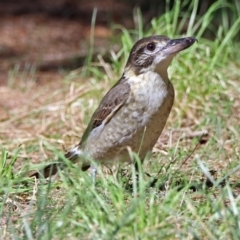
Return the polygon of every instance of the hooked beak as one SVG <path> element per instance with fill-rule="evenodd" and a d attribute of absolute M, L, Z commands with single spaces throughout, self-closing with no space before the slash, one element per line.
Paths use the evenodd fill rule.
<path fill-rule="evenodd" d="M 194 37 L 185 37 L 187 38 L 173 39 L 168 40 L 167 44 L 164 50 L 167 56 L 168 55 L 169 55 L 177 53 L 189 47 L 195 42 L 198 40 Z"/>

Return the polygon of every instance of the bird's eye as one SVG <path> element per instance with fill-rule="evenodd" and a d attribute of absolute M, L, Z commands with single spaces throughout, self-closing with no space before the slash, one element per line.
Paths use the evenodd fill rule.
<path fill-rule="evenodd" d="M 147 46 L 147 50 L 152 51 L 154 51 L 156 46 L 155 43 L 151 42 L 152 43 L 148 43 Z"/>

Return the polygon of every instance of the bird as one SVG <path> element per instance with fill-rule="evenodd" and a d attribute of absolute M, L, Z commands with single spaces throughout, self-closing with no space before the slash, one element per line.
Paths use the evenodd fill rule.
<path fill-rule="evenodd" d="M 188 48 L 198 40 L 194 37 L 185 37 L 172 39 L 166 36 L 158 35 L 153 35 L 141 39 L 136 42 L 131 50 L 121 78 L 116 83 L 105 95 L 102 99 L 99 105 L 93 114 L 89 123 L 79 143 L 65 154 L 65 157 L 74 163 L 81 161 L 82 163 L 81 170 L 85 171 L 92 167 L 92 172 L 94 176 L 96 172 L 96 168 L 89 159 L 93 160 L 98 164 L 110 166 L 119 163 L 127 162 L 132 163 L 132 159 L 129 155 L 129 150 L 137 153 L 142 162 L 149 151 L 150 153 L 161 134 L 166 123 L 173 105 L 175 95 L 173 86 L 168 77 L 168 68 L 175 55 L 181 51 Z M 42 171 L 38 171 L 31 175 L 38 178 L 42 175 L 45 179 L 55 174 L 59 168 L 63 168 L 65 165 L 62 160 L 48 165 Z"/>

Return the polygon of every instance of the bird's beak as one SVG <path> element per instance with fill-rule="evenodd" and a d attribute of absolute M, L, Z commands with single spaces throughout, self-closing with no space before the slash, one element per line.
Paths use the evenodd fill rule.
<path fill-rule="evenodd" d="M 167 54 L 165 55 L 169 55 L 177 53 L 189 47 L 195 42 L 198 40 L 194 37 L 185 37 L 187 38 L 173 39 L 168 40 L 167 44 L 164 50 L 164 52 Z"/>

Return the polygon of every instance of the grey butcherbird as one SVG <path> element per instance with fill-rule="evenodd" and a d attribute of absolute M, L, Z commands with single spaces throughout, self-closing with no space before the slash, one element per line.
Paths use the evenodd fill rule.
<path fill-rule="evenodd" d="M 69 151 L 64 156 L 74 163 L 82 159 L 82 171 L 87 170 L 91 164 L 85 159 L 92 159 L 97 163 L 108 165 L 114 164 L 118 162 L 131 162 L 128 150 L 138 153 L 139 157 L 143 160 L 146 154 L 152 149 L 159 137 L 164 127 L 172 107 L 174 100 L 174 88 L 169 80 L 167 70 L 174 56 L 179 52 L 191 46 L 197 39 L 193 37 L 189 37 L 177 39 L 171 39 L 165 36 L 151 36 L 142 39 L 136 42 L 131 51 L 125 68 L 122 76 L 118 82 L 111 88 L 103 98 L 93 115 L 88 126 L 83 135 L 80 143 Z M 42 173 L 43 177 L 48 177 L 56 173 L 59 166 L 64 166 L 63 163 L 51 163 L 43 169 Z M 40 177 L 41 173 L 37 172 L 30 176 Z"/>

